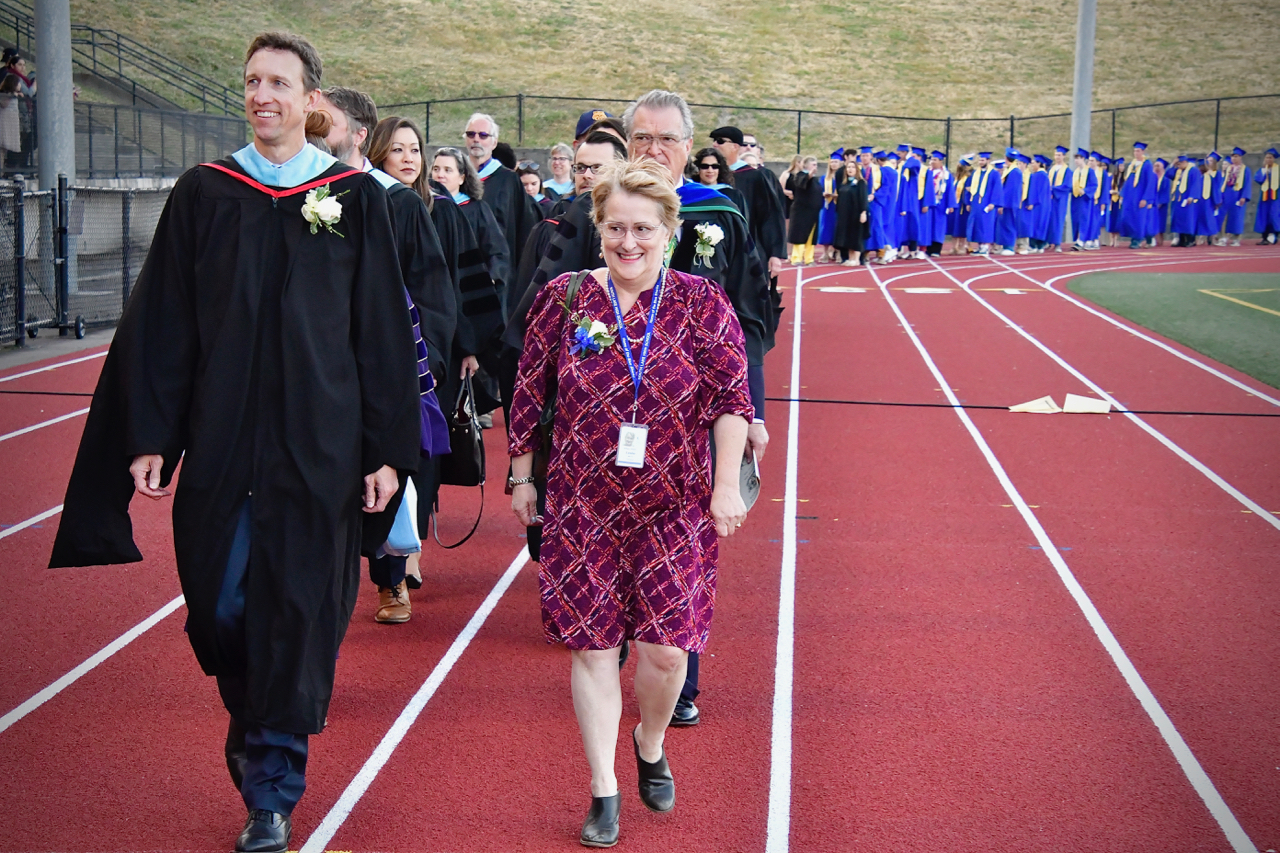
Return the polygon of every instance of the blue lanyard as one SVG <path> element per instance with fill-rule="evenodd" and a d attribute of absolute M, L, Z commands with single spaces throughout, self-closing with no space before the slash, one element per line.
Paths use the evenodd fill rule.
<path fill-rule="evenodd" d="M 666 271 L 664 266 L 659 273 L 658 279 L 654 287 L 652 301 L 642 345 L 639 363 L 635 361 L 632 352 L 631 341 L 627 332 L 624 319 L 617 293 L 611 277 L 607 277 L 608 289 L 618 323 L 618 332 L 623 352 L 635 389 L 635 402 L 637 406 L 648 356 L 655 322 L 661 299 L 662 289 Z"/>

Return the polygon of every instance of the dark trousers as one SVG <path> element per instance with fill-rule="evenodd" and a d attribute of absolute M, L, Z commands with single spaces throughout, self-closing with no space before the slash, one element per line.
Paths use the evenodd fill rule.
<path fill-rule="evenodd" d="M 688 656 L 687 674 L 685 682 L 681 692 L 681 697 L 691 702 L 695 700 L 700 692 L 698 687 L 699 667 L 699 654 L 691 651 Z"/>
<path fill-rule="evenodd" d="M 247 715 L 247 652 L 245 638 L 245 594 L 250 564 L 251 520 L 251 499 L 247 499 L 241 509 L 217 605 L 215 617 L 218 641 L 224 655 L 237 666 L 237 673 L 217 676 L 219 692 L 226 708 L 244 734 L 244 749 L 247 759 L 241 793 L 247 809 L 262 809 L 287 815 L 291 813 L 304 792 L 308 742 L 308 736 L 284 732 L 250 722 Z"/>
<path fill-rule="evenodd" d="M 376 585 L 383 588 L 393 588 L 406 580 L 407 564 L 407 557 L 388 556 L 368 558 L 369 566 L 369 578 Z"/>

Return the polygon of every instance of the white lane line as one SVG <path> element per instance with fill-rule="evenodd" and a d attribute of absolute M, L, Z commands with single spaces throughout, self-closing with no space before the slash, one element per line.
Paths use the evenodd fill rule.
<path fill-rule="evenodd" d="M 1117 409 L 1123 415 L 1190 465 L 1225 492 L 1276 529 L 1280 531 L 1280 519 L 1244 494 L 1207 466 L 1140 417 L 1127 411 L 1128 407 L 1093 381 L 971 289 L 968 282 L 962 282 L 945 269 L 939 268 L 941 272 L 957 284 L 981 305 L 1072 375 Z"/>
<path fill-rule="evenodd" d="M 86 356 L 6 376 L 0 377 L 0 382 L 7 382 L 40 373 L 50 371 L 66 366 L 104 357 L 108 351 L 104 351 Z"/>
<path fill-rule="evenodd" d="M 529 559 L 527 547 L 520 551 L 428 677 L 403 710 L 354 778 L 298 853 L 325 853 L 326 846 L 348 817 L 448 674 Z"/>
<path fill-rule="evenodd" d="M 1018 269 L 1010 267 L 993 258 L 994 262 L 1061 298 L 1123 330 L 1164 350 L 1192 365 L 1226 382 L 1276 406 L 1280 406 L 1280 400 L 1254 387 L 1250 386 L 1175 348 L 1164 342 L 1152 337 L 1135 327 L 1120 321 L 1066 293 L 1052 287 L 1056 282 L 1088 273 L 1104 272 L 1125 269 L 1137 269 L 1151 266 L 1184 265 L 1180 263 L 1139 263 L 1095 269 L 1057 276 L 1044 283 Z M 1182 263 L 1231 260 L 1223 258 L 1198 260 L 1193 259 Z"/>
<path fill-rule="evenodd" d="M 85 408 L 30 426 L 0 436 L 0 442 L 8 440 L 61 422 L 90 412 L 88 408 Z"/>
<path fill-rule="evenodd" d="M 118 652 L 172 613 L 185 603 L 184 597 L 180 595 L 57 680 L 0 718 L 0 733 L 5 730 L 39 707 Z"/>
<path fill-rule="evenodd" d="M 898 317 L 923 360 L 952 404 L 956 413 L 1021 516 L 1108 654 L 1171 750 L 1187 778 L 1219 825 L 1236 853 L 1257 853 L 1257 850 L 1150 689 L 1146 684 L 1070 569 L 1058 549 L 1016 488 L 992 450 L 952 392 L 951 386 L 911 327 L 889 291 L 873 274 L 885 298 Z"/>
<path fill-rule="evenodd" d="M 0 530 L 0 540 L 36 524 L 61 512 L 63 508 L 62 504 L 59 505 L 7 528 Z"/>
<path fill-rule="evenodd" d="M 789 848 L 792 772 L 794 647 L 796 560 L 796 531 L 799 424 L 799 401 L 793 396 L 789 405 L 781 568 L 778 613 L 778 630 L 772 715 L 770 778 L 766 844 L 766 853 L 785 853 Z M 800 367 L 802 323 L 803 270 L 797 270 L 795 293 L 790 387 L 796 395 L 800 386 Z"/>

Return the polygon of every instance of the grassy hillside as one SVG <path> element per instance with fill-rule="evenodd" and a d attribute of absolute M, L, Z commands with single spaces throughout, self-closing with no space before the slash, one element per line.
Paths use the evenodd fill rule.
<path fill-rule="evenodd" d="M 682 92 L 690 101 L 932 117 L 1032 115 L 1070 111 L 1076 6 L 1044 0 L 917 3 L 895 0 L 858 4 L 788 0 L 779 3 L 699 2 L 604 3 L 599 0 L 285 0 L 71 0 L 73 20 L 122 31 L 238 88 L 243 49 L 254 33 L 269 28 L 293 29 L 315 41 L 326 61 L 326 81 L 363 88 L 385 103 L 514 93 L 626 98 L 658 85 Z M 1094 107 L 1280 91 L 1280 17 L 1247 0 L 1218 0 L 1208 5 L 1187 0 L 1099 0 Z M 837 142 L 942 141 L 942 126 L 878 122 L 851 126 L 844 120 L 805 117 L 805 149 L 815 152 Z M 1212 141 L 1213 106 L 1189 116 L 1173 108 L 1140 116 L 1122 113 L 1118 139 L 1146 132 L 1164 152 L 1178 146 L 1206 148 Z M 1280 99 L 1224 107 L 1223 135 L 1249 147 L 1280 138 Z M 761 129 L 773 156 L 795 149 L 795 116 L 712 114 L 699 114 L 699 124 L 731 118 Z M 567 134 L 564 125 L 583 105 L 538 103 L 526 116 L 526 143 L 543 143 Z M 953 151 L 998 144 L 1009 133 L 1007 122 L 954 127 Z M 1029 124 L 1018 140 L 1029 147 L 1066 139 L 1067 122 Z M 467 105 L 433 114 L 432 141 L 452 140 Z M 1110 117 L 1095 126 L 1094 145 L 1110 144 Z M 515 104 L 496 102 L 493 112 L 509 125 Z"/>

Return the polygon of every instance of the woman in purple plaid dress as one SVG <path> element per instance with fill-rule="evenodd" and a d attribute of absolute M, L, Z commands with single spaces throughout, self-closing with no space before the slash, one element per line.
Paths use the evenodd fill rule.
<path fill-rule="evenodd" d="M 652 161 L 623 163 L 597 181 L 592 197 L 606 266 L 584 279 L 571 305 L 566 306 L 570 274 L 547 283 L 528 313 L 528 331 L 512 403 L 510 450 L 512 458 L 513 508 L 522 524 L 531 525 L 537 512 L 532 476 L 532 452 L 540 446 L 539 418 L 550 387 L 558 388 L 539 575 L 545 636 L 570 648 L 573 701 L 591 771 L 592 804 L 579 840 L 586 846 L 603 847 L 617 843 L 620 796 L 613 762 L 622 708 L 618 660 L 621 645 L 634 639 L 637 662 L 635 689 L 642 722 L 633 732 L 641 799 L 650 810 L 667 811 L 674 806 L 674 784 L 662 744 L 685 675 L 688 652 L 705 650 L 714 603 L 718 538 L 732 535 L 745 518 L 736 462 L 718 466 L 713 481 L 709 438 L 712 433 L 721 459 L 740 460 L 753 410 L 747 387 L 747 365 L 741 329 L 727 297 L 714 281 L 665 269 L 665 252 L 678 226 L 679 201 L 666 168 Z M 714 232 L 700 240 L 700 251 L 715 252 Z"/>

